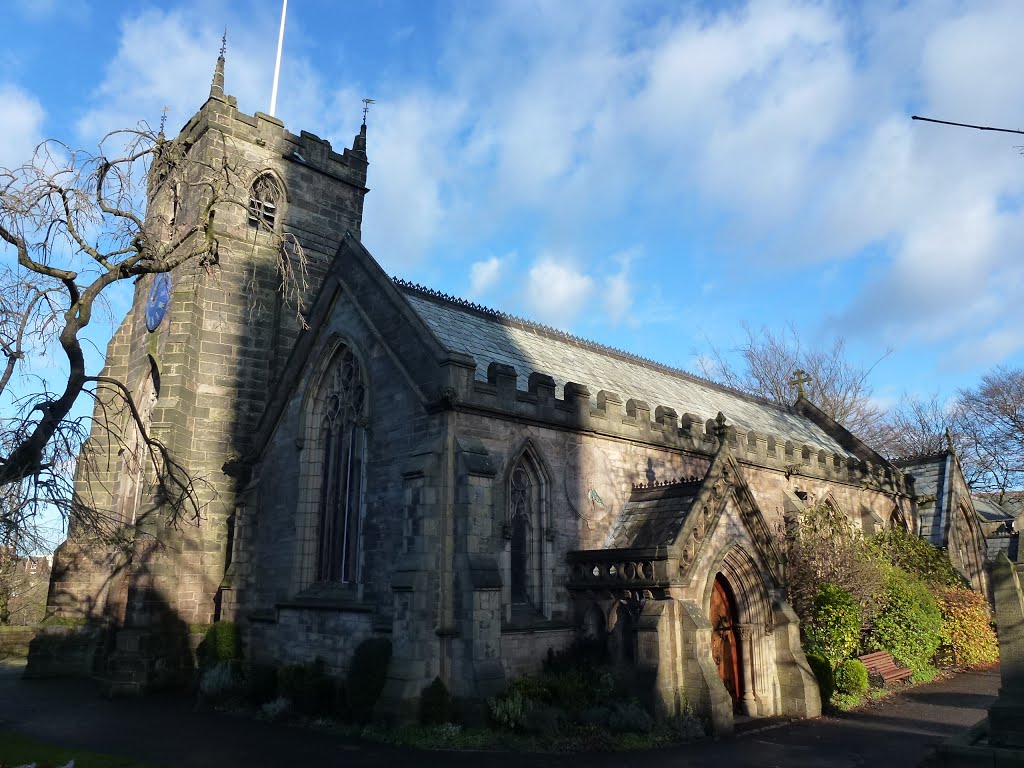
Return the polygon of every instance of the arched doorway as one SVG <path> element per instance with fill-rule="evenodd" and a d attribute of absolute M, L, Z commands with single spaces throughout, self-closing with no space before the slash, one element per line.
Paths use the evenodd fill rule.
<path fill-rule="evenodd" d="M 736 603 L 732 590 L 722 574 L 718 574 L 714 580 L 709 612 L 709 617 L 712 627 L 712 655 L 720 677 L 733 702 L 734 712 L 739 712 L 742 695 L 742 679 L 740 673 L 741 651 Z"/>

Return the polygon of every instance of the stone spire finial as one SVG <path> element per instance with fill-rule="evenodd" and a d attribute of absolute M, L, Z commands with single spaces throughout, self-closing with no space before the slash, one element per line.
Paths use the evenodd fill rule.
<path fill-rule="evenodd" d="M 714 430 L 716 435 L 720 442 L 724 442 L 726 438 L 728 427 L 726 423 L 726 418 L 720 410 L 715 420 L 715 426 Z"/>
<path fill-rule="evenodd" d="M 223 98 L 224 96 L 224 73 L 226 46 L 226 36 L 227 32 L 225 27 L 222 39 L 222 43 L 216 65 L 209 96 Z"/>

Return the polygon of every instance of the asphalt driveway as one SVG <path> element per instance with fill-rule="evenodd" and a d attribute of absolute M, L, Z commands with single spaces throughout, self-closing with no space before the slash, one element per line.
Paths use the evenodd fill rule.
<path fill-rule="evenodd" d="M 405 768 L 480 768 L 484 765 L 511 768 L 528 762 L 531 768 L 576 767 L 584 758 L 590 768 L 642 765 L 646 768 L 748 766 L 752 768 L 823 766 L 831 768 L 899 766 L 909 768 L 924 760 L 939 742 L 965 730 L 984 717 L 999 688 L 998 671 L 971 671 L 911 689 L 847 716 L 756 727 L 734 737 L 665 749 L 626 754 L 544 755 L 399 750 L 345 738 L 319 730 L 253 720 L 245 717 L 193 709 L 192 701 L 164 693 L 140 698 L 104 699 L 89 680 L 22 680 L 20 665 L 0 666 L 0 724 L 27 735 L 63 746 L 120 755 L 169 768 L 252 768 L 256 766 L 315 766 L 319 768 L 401 765 Z"/>

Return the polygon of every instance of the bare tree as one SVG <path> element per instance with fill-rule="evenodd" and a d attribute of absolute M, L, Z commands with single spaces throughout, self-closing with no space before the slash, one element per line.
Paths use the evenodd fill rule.
<path fill-rule="evenodd" d="M 869 367 L 859 366 L 849 361 L 844 338 L 836 337 L 829 347 L 807 347 L 792 324 L 777 334 L 765 327 L 756 330 L 744 323 L 745 341 L 737 348 L 741 362 L 736 366 L 719 349 L 712 347 L 711 357 L 700 362 L 704 375 L 741 391 L 781 404 L 791 404 L 796 396 L 792 382 L 796 371 L 806 372 L 810 379 L 806 392 L 807 399 L 871 446 L 876 444 L 881 436 L 883 412 L 872 401 L 869 377 L 875 366 L 891 353 L 891 348 Z"/>
<path fill-rule="evenodd" d="M 891 459 L 939 452 L 951 447 L 957 453 L 967 481 L 974 490 L 1003 494 L 1024 489 L 1024 370 L 998 368 L 984 376 L 977 387 L 961 389 L 951 402 L 943 402 L 937 394 L 925 400 L 904 395 L 897 407 L 887 414 L 882 449 Z"/>
<path fill-rule="evenodd" d="M 951 430 L 957 420 L 958 405 L 955 401 L 947 403 L 936 393 L 925 399 L 904 394 L 897 406 L 889 411 L 885 418 L 884 435 L 879 444 L 879 449 L 890 458 L 909 457 L 939 452 L 946 449 L 949 441 L 947 434 L 952 435 Z M 959 450 L 962 442 L 954 436 L 955 445 Z"/>
<path fill-rule="evenodd" d="M 959 451 L 968 481 L 975 490 L 1005 494 L 1007 491 L 1024 489 L 1024 369 L 1011 369 L 1000 367 L 984 376 L 977 387 L 959 390 L 953 432 L 959 436 Z"/>
<path fill-rule="evenodd" d="M 47 594 L 49 578 L 48 560 L 44 557 L 36 557 L 25 555 L 12 547 L 0 547 L 0 625 L 27 625 L 36 623 L 43 618 Z"/>
<path fill-rule="evenodd" d="M 107 511 L 90 509 L 74 496 L 75 457 L 92 426 L 91 417 L 75 417 L 75 406 L 83 396 L 92 400 L 107 438 L 125 448 L 141 451 L 156 475 L 157 490 L 177 515 L 198 518 L 201 506 L 195 484 L 162 443 L 147 432 L 147 426 L 125 383 L 87 371 L 82 335 L 102 304 L 104 292 L 118 282 L 182 267 L 211 271 L 218 264 L 218 242 L 213 225 L 217 207 L 248 204 L 248 172 L 229 161 L 228 138 L 222 137 L 223 154 L 216 158 L 192 152 L 188 137 L 170 140 L 143 127 L 107 134 L 95 154 L 73 149 L 58 141 L 43 142 L 28 163 L 14 170 L 0 169 L 0 253 L 17 261 L 0 272 L 0 350 L 4 357 L 0 378 L 0 395 L 14 403 L 13 412 L 0 417 L 0 534 L 14 535 L 29 528 L 29 523 L 43 506 L 56 506 L 63 514 L 92 515 L 96 523 Z M 32 394 L 13 399 L 9 384 L 31 357 L 53 352 L 64 361 L 59 383 L 52 391 L 44 381 Z M 279 245 L 286 248 L 281 287 L 286 297 L 300 294 L 293 283 L 304 278 L 304 259 L 297 241 L 278 238 Z"/>

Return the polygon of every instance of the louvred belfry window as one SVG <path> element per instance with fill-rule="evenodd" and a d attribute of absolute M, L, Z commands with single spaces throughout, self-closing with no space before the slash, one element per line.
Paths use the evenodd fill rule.
<path fill-rule="evenodd" d="M 272 231 L 275 227 L 281 194 L 280 188 L 273 178 L 265 174 L 257 177 L 250 190 L 248 210 L 248 223 L 250 227 Z"/>
<path fill-rule="evenodd" d="M 356 581 L 359 549 L 359 531 L 364 445 L 363 413 L 366 390 L 359 361 L 348 347 L 343 347 L 336 353 L 336 360 L 326 382 L 328 389 L 320 432 L 320 439 L 323 455 L 318 534 L 317 581 L 349 583 Z"/>

